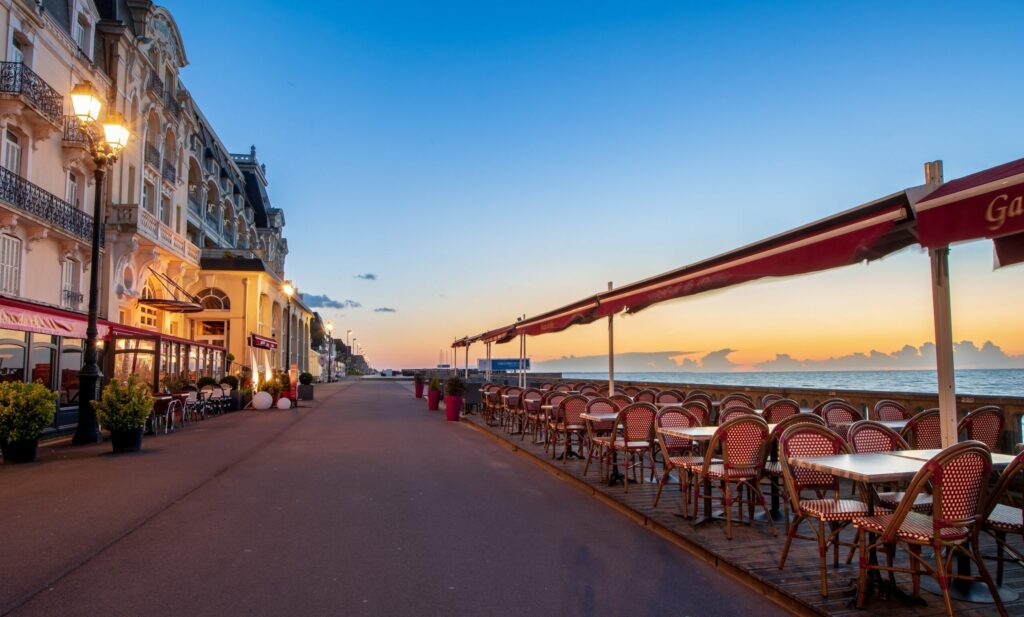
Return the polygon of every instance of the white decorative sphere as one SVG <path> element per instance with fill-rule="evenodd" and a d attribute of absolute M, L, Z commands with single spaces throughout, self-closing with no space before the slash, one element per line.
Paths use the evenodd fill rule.
<path fill-rule="evenodd" d="M 259 410 L 268 410 L 273 404 L 273 398 L 271 394 L 264 391 L 260 391 L 253 396 L 252 403 L 253 408 Z"/>
<path fill-rule="evenodd" d="M 286 397 L 281 397 L 278 401 L 277 405 L 278 409 L 286 410 L 291 408 L 291 401 Z"/>

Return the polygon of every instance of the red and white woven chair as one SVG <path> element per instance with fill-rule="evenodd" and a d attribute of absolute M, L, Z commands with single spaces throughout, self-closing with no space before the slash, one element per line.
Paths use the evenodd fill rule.
<path fill-rule="evenodd" d="M 597 452 L 599 467 L 599 476 L 604 477 L 603 464 L 603 442 L 598 442 L 597 438 L 606 438 L 610 436 L 615 420 L 597 421 L 586 419 L 584 422 L 586 429 L 588 452 L 583 473 L 587 473 L 593 458 Z M 619 404 L 609 398 L 601 397 L 591 399 L 586 406 L 586 413 L 617 414 L 620 410 Z"/>
<path fill-rule="evenodd" d="M 872 419 L 878 421 L 898 421 L 909 420 L 912 415 L 908 409 L 900 403 L 890 400 L 881 400 L 876 403 L 873 409 Z"/>
<path fill-rule="evenodd" d="M 762 396 L 761 401 L 762 408 L 764 408 L 776 401 L 781 400 L 785 397 L 777 394 L 770 393 Z"/>
<path fill-rule="evenodd" d="M 769 436 L 768 425 L 754 413 L 741 415 L 720 426 L 715 432 L 704 454 L 704 461 L 695 475 L 693 487 L 693 515 L 696 520 L 698 504 L 704 499 L 721 502 L 725 510 L 727 537 L 732 540 L 733 505 L 738 505 L 739 520 L 744 520 L 743 509 L 748 508 L 752 520 L 757 504 L 765 511 L 773 537 L 776 532 L 770 516 L 767 516 L 767 506 L 759 485 L 763 462 L 762 449 Z M 715 494 L 710 488 L 715 482 L 721 485 L 721 494 Z M 720 459 L 715 456 L 720 453 Z"/>
<path fill-rule="evenodd" d="M 825 405 L 822 409 L 822 416 L 825 421 L 827 427 L 834 431 L 846 440 L 848 427 L 857 421 L 864 420 L 861 414 L 858 410 L 848 403 L 840 401 L 835 401 Z"/>
<path fill-rule="evenodd" d="M 541 428 L 543 431 L 543 441 L 546 452 L 551 444 L 551 428 L 554 424 L 558 406 L 561 401 L 571 395 L 565 392 L 554 390 L 550 390 L 544 396 L 541 403 Z M 549 406 L 549 409 L 544 409 L 545 406 Z"/>
<path fill-rule="evenodd" d="M 723 425 L 727 423 L 731 420 L 744 415 L 752 415 L 757 417 L 756 412 L 751 408 L 739 405 L 735 405 L 731 407 L 720 411 L 719 421 L 719 425 Z"/>
<path fill-rule="evenodd" d="M 617 393 L 620 389 L 623 393 L 632 398 L 636 396 L 636 394 L 640 392 L 641 388 L 634 386 L 626 386 L 621 388 L 616 388 Z"/>
<path fill-rule="evenodd" d="M 516 386 L 512 386 L 505 389 L 502 395 L 502 400 L 501 425 L 505 428 L 506 432 L 513 432 L 519 406 L 521 396 L 523 389 Z"/>
<path fill-rule="evenodd" d="M 863 420 L 850 425 L 848 435 L 848 442 L 853 451 L 858 454 L 871 453 L 883 453 L 909 449 L 907 442 L 897 433 L 889 427 L 874 421 Z M 903 491 L 894 491 L 890 490 L 877 493 L 877 500 L 884 508 L 895 509 L 906 495 Z M 933 503 L 931 495 L 926 491 L 922 491 L 917 497 L 914 506 L 915 511 L 927 514 L 931 512 Z"/>
<path fill-rule="evenodd" d="M 620 410 L 633 403 L 632 398 L 625 394 L 616 394 L 609 397 L 609 399 L 616 403 Z"/>
<path fill-rule="evenodd" d="M 648 388 L 639 391 L 632 397 L 635 403 L 636 402 L 654 403 L 656 400 L 658 395 L 658 391 L 653 389 Z"/>
<path fill-rule="evenodd" d="M 842 437 L 825 427 L 808 423 L 797 423 L 786 429 L 779 438 L 780 456 L 784 480 L 794 516 L 792 523 L 788 527 L 786 540 L 780 559 L 779 570 L 784 568 L 793 538 L 816 540 L 820 562 L 821 596 L 828 597 L 827 566 L 826 557 L 830 546 L 833 550 L 833 567 L 839 567 L 839 546 L 855 547 L 855 544 L 842 541 L 839 534 L 857 518 L 869 514 L 868 505 L 860 500 L 840 498 L 840 486 L 836 477 L 828 473 L 790 465 L 788 461 L 792 457 L 815 457 L 848 454 L 850 450 Z M 810 524 L 814 537 L 798 535 L 799 529 L 803 521 L 817 521 L 817 525 Z M 813 491 L 816 497 L 804 498 L 805 491 Z M 829 493 L 833 494 L 829 497 L 823 496 Z"/>
<path fill-rule="evenodd" d="M 579 387 L 579 394 L 586 396 L 600 396 L 599 388 L 595 385 L 591 384 L 587 384 Z"/>
<path fill-rule="evenodd" d="M 702 399 L 688 399 L 679 406 L 692 414 L 697 418 L 701 426 L 706 426 L 710 424 L 711 413 L 709 403 L 705 403 Z"/>
<path fill-rule="evenodd" d="M 1001 452 L 1002 435 L 1004 424 L 1004 418 L 1001 408 L 994 406 L 984 406 L 973 411 L 966 415 L 958 424 L 958 433 L 966 434 L 967 439 L 981 441 L 994 452 Z"/>
<path fill-rule="evenodd" d="M 534 388 L 527 388 L 522 392 L 520 406 L 517 412 L 522 429 L 520 435 L 521 440 L 525 440 L 525 435 L 529 432 L 534 435 L 534 441 L 537 441 L 536 437 L 540 434 L 541 430 L 540 424 L 542 421 L 542 411 L 541 407 L 544 395 L 542 390 Z"/>
<path fill-rule="evenodd" d="M 584 446 L 586 427 L 580 415 L 585 412 L 588 399 L 584 396 L 576 394 L 568 396 L 560 401 L 553 420 L 549 425 L 549 431 L 551 435 L 552 458 L 557 458 L 558 445 L 560 440 L 563 445 L 562 462 L 565 463 L 572 445 L 572 439 L 575 435 L 581 448 Z"/>
<path fill-rule="evenodd" d="M 862 532 L 860 538 L 860 573 L 856 606 L 863 609 L 869 569 L 910 574 L 913 582 L 913 596 L 918 599 L 920 592 L 920 577 L 922 573 L 936 579 L 943 594 L 947 615 L 952 617 L 954 613 L 949 591 L 950 580 L 968 580 L 985 582 L 1001 616 L 1007 614 L 979 551 L 978 538 L 985 509 L 989 475 L 992 467 L 990 451 L 982 442 L 964 441 L 945 449 L 926 463 L 910 482 L 904 498 L 893 513 L 856 518 L 853 525 Z M 917 495 L 932 485 L 934 503 L 932 516 L 915 512 L 913 508 Z M 977 576 L 964 574 L 952 567 L 958 555 L 972 560 L 979 571 Z M 907 548 L 911 567 L 894 566 L 894 553 L 897 546 Z M 885 551 L 887 564 L 874 564 L 864 557 L 872 549 Z M 922 556 L 922 547 L 930 547 L 932 554 L 929 560 Z M 877 537 L 869 541 L 869 533 Z"/>
<path fill-rule="evenodd" d="M 940 413 L 938 409 L 929 409 L 921 412 L 911 417 L 906 426 L 902 429 L 900 436 L 914 449 L 938 449 L 942 448 L 941 435 L 941 426 Z"/>
<path fill-rule="evenodd" d="M 761 417 L 769 424 L 777 424 L 786 418 L 801 414 L 799 403 L 790 399 L 780 398 L 765 404 Z"/>
<path fill-rule="evenodd" d="M 652 480 L 654 475 L 654 427 L 657 410 L 651 403 L 633 403 L 619 412 L 611 434 L 607 437 L 599 437 L 595 439 L 604 454 L 606 470 L 611 470 L 619 453 L 623 453 L 623 479 L 626 492 L 628 492 L 630 471 L 633 471 L 635 479 L 636 467 L 640 468 L 639 478 L 642 482 L 645 465 L 645 456 L 650 462 Z"/>
<path fill-rule="evenodd" d="M 1002 586 L 1004 566 L 1007 556 L 1024 568 L 1024 552 L 1017 546 L 1006 541 L 1009 533 L 1024 539 L 1024 510 L 1011 504 L 1003 503 L 1013 483 L 1024 479 L 1024 452 L 1022 452 L 1006 467 L 992 491 L 986 507 L 982 530 L 989 534 L 995 540 L 997 549 L 996 559 L 996 585 Z"/>
<path fill-rule="evenodd" d="M 685 400 L 685 396 L 677 390 L 666 390 L 658 393 L 655 402 L 658 404 L 667 404 L 676 405 L 681 403 Z"/>
<path fill-rule="evenodd" d="M 777 486 L 783 484 L 782 465 L 778 455 L 778 444 L 779 438 L 786 429 L 797 424 L 811 424 L 824 427 L 824 421 L 817 415 L 800 413 L 796 415 L 792 415 L 782 419 L 771 429 L 768 440 L 762 453 L 763 460 L 762 475 L 762 480 L 767 480 L 770 489 L 773 481 Z M 790 514 L 791 508 L 788 503 L 788 499 L 783 491 L 781 498 L 786 503 L 785 514 L 785 523 L 787 530 L 790 523 Z"/>
<path fill-rule="evenodd" d="M 692 441 L 682 437 L 667 435 L 661 431 L 665 428 L 683 429 L 701 425 L 698 418 L 681 407 L 664 407 L 658 413 L 656 419 L 656 429 L 659 448 L 662 455 L 664 466 L 663 473 L 654 502 L 654 508 L 658 505 L 664 487 L 669 481 L 671 472 L 675 471 L 679 478 L 683 513 L 688 512 L 689 477 L 695 467 L 703 466 L 703 456 L 695 455 Z"/>
<path fill-rule="evenodd" d="M 822 415 L 824 407 L 829 404 L 835 402 L 847 402 L 843 399 L 833 398 L 821 402 L 816 404 L 813 408 L 811 413 L 820 416 Z"/>
<path fill-rule="evenodd" d="M 750 396 L 743 393 L 731 393 L 722 398 L 719 405 L 719 412 L 720 414 L 734 407 L 742 407 L 753 408 L 753 402 Z"/>

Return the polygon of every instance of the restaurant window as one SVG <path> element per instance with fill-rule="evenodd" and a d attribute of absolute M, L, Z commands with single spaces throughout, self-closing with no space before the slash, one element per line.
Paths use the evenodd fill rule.
<path fill-rule="evenodd" d="M 200 304 L 207 310 L 230 310 L 230 301 L 226 293 L 219 289 L 215 288 L 205 288 L 196 294 Z"/>
<path fill-rule="evenodd" d="M 11 381 L 25 381 L 25 355 L 26 347 L 25 343 L 26 333 L 20 331 L 0 329 L 0 381 L 6 382 Z"/>
<path fill-rule="evenodd" d="M 83 362 L 84 342 L 80 339 L 64 338 L 62 343 L 59 364 L 59 376 L 60 380 L 59 395 L 59 405 L 63 407 L 77 405 L 79 393 L 79 375 Z"/>
<path fill-rule="evenodd" d="M 15 174 L 22 175 L 22 158 L 23 149 L 20 136 L 8 129 L 6 135 L 3 166 L 7 169 Z"/>
<path fill-rule="evenodd" d="M 0 293 L 17 296 L 20 291 L 20 271 L 22 247 L 21 240 L 8 234 L 0 234 Z"/>
<path fill-rule="evenodd" d="M 114 350 L 114 371 L 113 378 L 122 381 L 127 380 L 130 375 L 138 375 L 144 383 L 152 384 L 154 379 L 155 359 L 155 342 L 148 339 L 118 339 Z"/>
<path fill-rule="evenodd" d="M 39 382 L 51 389 L 56 389 L 54 368 L 56 363 L 58 340 L 58 336 L 35 333 L 31 335 L 32 341 L 30 356 L 30 374 L 29 381 L 34 383 Z"/>
<path fill-rule="evenodd" d="M 198 332 L 196 336 L 196 340 L 203 343 L 219 347 L 224 347 L 226 338 L 226 321 L 221 321 L 204 320 L 199 322 Z"/>

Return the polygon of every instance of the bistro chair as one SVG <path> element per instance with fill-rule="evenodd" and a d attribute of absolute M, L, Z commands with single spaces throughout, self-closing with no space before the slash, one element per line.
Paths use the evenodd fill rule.
<path fill-rule="evenodd" d="M 545 382 L 545 383 L 540 384 L 538 389 L 542 391 L 542 392 L 546 392 L 552 389 L 553 388 L 553 384 L 549 382 Z"/>
<path fill-rule="evenodd" d="M 520 405 L 520 399 L 524 388 L 513 386 L 505 389 L 503 393 L 502 416 L 502 425 L 508 433 L 514 433 L 515 421 L 518 418 L 517 411 Z"/>
<path fill-rule="evenodd" d="M 874 420 L 881 421 L 900 421 L 909 420 L 912 414 L 906 407 L 896 401 L 888 400 L 880 400 L 874 406 L 872 415 Z"/>
<path fill-rule="evenodd" d="M 552 390 L 544 394 L 541 403 L 541 430 L 543 430 L 543 441 L 545 448 L 546 452 L 551 442 L 551 427 L 555 421 L 557 407 L 561 401 L 571 395 L 560 391 Z M 550 406 L 550 409 L 544 409 L 544 406 Z"/>
<path fill-rule="evenodd" d="M 621 388 L 622 392 L 627 395 L 633 398 L 640 392 L 641 388 L 634 386 L 626 386 Z"/>
<path fill-rule="evenodd" d="M 149 419 L 150 425 L 150 430 L 155 434 L 159 434 L 160 424 L 162 420 L 165 435 L 174 425 L 174 414 L 176 410 L 180 405 L 177 398 L 172 396 L 155 397 L 153 410 Z"/>
<path fill-rule="evenodd" d="M 684 406 L 688 405 L 689 403 L 694 402 L 702 404 L 708 413 L 702 424 L 706 425 L 710 424 L 714 407 L 713 399 L 706 393 L 699 391 L 691 391 L 684 401 Z"/>
<path fill-rule="evenodd" d="M 205 400 L 201 397 L 199 391 L 192 387 L 186 388 L 187 398 L 184 404 L 182 416 L 182 424 L 193 421 L 197 416 L 201 419 L 205 418 L 206 410 Z"/>
<path fill-rule="evenodd" d="M 1019 565 L 1024 566 L 1024 554 L 1021 549 L 1007 542 L 1007 534 L 1020 535 L 1024 540 L 1024 512 L 1021 508 L 1002 503 L 1007 495 L 1012 483 L 1024 476 L 1024 453 L 1019 453 L 1004 470 L 993 490 L 986 506 L 982 529 L 995 540 L 997 553 L 995 557 L 996 563 L 996 586 L 1002 586 L 1004 563 L 1008 557 Z"/>
<path fill-rule="evenodd" d="M 701 426 L 706 426 L 711 424 L 710 420 L 711 418 L 710 405 L 699 399 L 688 399 L 679 406 L 695 416 Z"/>
<path fill-rule="evenodd" d="M 608 397 L 611 401 L 615 402 L 619 409 L 621 409 L 633 403 L 633 399 L 629 396 L 624 394 L 616 394 Z"/>
<path fill-rule="evenodd" d="M 738 417 L 746 415 L 751 415 L 757 417 L 756 413 L 752 408 L 741 406 L 734 406 L 734 407 L 721 411 L 718 424 L 721 426 Z"/>
<path fill-rule="evenodd" d="M 860 500 L 841 499 L 838 479 L 830 473 L 789 465 L 790 457 L 815 457 L 849 454 L 850 450 L 842 437 L 828 428 L 807 423 L 799 423 L 788 428 L 779 437 L 780 458 L 784 480 L 794 518 L 788 528 L 786 541 L 780 558 L 779 569 L 784 569 L 793 538 L 816 540 L 818 547 L 821 585 L 820 592 L 822 597 L 828 597 L 827 564 L 826 558 L 830 545 L 833 549 L 833 567 L 839 567 L 839 546 L 854 548 L 857 544 L 841 541 L 840 533 L 856 519 L 869 513 L 868 505 Z M 804 521 L 808 521 L 815 537 L 799 535 L 799 527 Z M 814 491 L 815 498 L 803 498 L 804 491 Z M 810 521 L 818 521 L 816 526 Z"/>
<path fill-rule="evenodd" d="M 761 417 L 769 424 L 776 424 L 786 418 L 801 414 L 799 403 L 789 399 L 779 398 L 766 404 L 763 410 Z"/>
<path fill-rule="evenodd" d="M 525 439 L 525 436 L 528 431 L 532 431 L 535 436 L 539 433 L 538 423 L 540 422 L 541 406 L 544 394 L 541 390 L 534 388 L 527 388 L 522 393 L 520 398 L 521 403 L 517 412 L 522 429 L 520 435 L 521 441 Z"/>
<path fill-rule="evenodd" d="M 658 404 L 667 404 L 676 405 L 681 403 L 685 400 L 685 396 L 677 390 L 666 390 L 658 393 L 655 402 Z"/>
<path fill-rule="evenodd" d="M 950 580 L 983 581 L 988 588 L 1001 616 L 1007 614 L 979 551 L 979 534 L 986 505 L 988 482 L 992 467 L 990 450 L 982 443 L 977 441 L 965 441 L 946 448 L 925 464 L 910 482 L 904 498 L 893 513 L 855 518 L 854 526 L 862 532 L 859 541 L 861 555 L 856 606 L 863 609 L 869 569 L 910 574 L 913 582 L 913 597 L 919 598 L 921 573 L 930 576 L 939 583 L 948 617 L 954 615 L 949 590 Z M 917 495 L 926 489 L 931 484 L 934 504 L 932 516 L 915 512 L 913 508 Z M 979 571 L 976 577 L 952 568 L 955 555 L 972 560 Z M 893 554 L 895 546 L 904 546 L 909 554 L 910 568 L 893 566 Z M 886 565 L 874 564 L 863 558 L 871 549 L 884 551 L 887 556 Z M 934 566 L 921 555 L 923 546 L 931 549 Z"/>
<path fill-rule="evenodd" d="M 748 395 L 741 393 L 732 393 L 722 398 L 719 407 L 719 414 L 735 407 L 744 407 L 753 409 L 753 404 L 752 400 Z"/>
<path fill-rule="evenodd" d="M 705 397 L 711 399 L 711 395 L 706 391 L 698 389 L 694 389 L 689 392 L 687 396 L 688 399 L 692 397 L 697 396 Z"/>
<path fill-rule="evenodd" d="M 501 396 L 507 388 L 499 384 L 493 384 L 488 387 L 487 392 L 486 421 L 488 425 L 493 426 L 500 425 L 502 405 L 502 400 Z"/>
<path fill-rule="evenodd" d="M 938 449 L 942 448 L 941 437 L 941 422 L 939 409 L 929 409 L 921 412 L 911 417 L 907 424 L 902 430 L 900 434 L 912 449 Z"/>
<path fill-rule="evenodd" d="M 810 424 L 825 427 L 824 421 L 820 417 L 801 413 L 781 418 L 770 431 L 769 438 L 763 449 L 762 456 L 763 461 L 762 480 L 767 479 L 769 488 L 776 490 L 783 484 L 782 466 L 778 454 L 778 446 L 779 438 L 787 428 L 799 424 Z M 784 489 L 779 496 L 784 504 L 785 528 L 789 529 L 791 507 L 788 502 L 788 498 Z"/>
<path fill-rule="evenodd" d="M 779 400 L 783 400 L 785 398 L 783 396 L 776 394 L 770 393 L 762 396 L 761 401 L 762 408 L 766 408 L 772 403 Z"/>
<path fill-rule="evenodd" d="M 583 386 L 579 388 L 579 394 L 587 396 L 599 396 L 599 389 L 597 386 L 590 384 Z"/>
<path fill-rule="evenodd" d="M 566 383 L 559 383 L 553 387 L 553 390 L 563 392 L 569 392 L 573 389 L 571 385 Z"/>
<path fill-rule="evenodd" d="M 604 397 L 608 397 L 610 392 L 610 388 L 608 384 L 604 384 L 598 388 L 598 395 Z"/>
<path fill-rule="evenodd" d="M 827 427 L 838 433 L 842 437 L 846 439 L 849 426 L 855 422 L 863 420 L 863 418 L 858 410 L 848 403 L 841 401 L 834 401 L 825 405 L 822 410 L 822 416 L 825 421 Z"/>
<path fill-rule="evenodd" d="M 656 402 L 658 394 L 658 391 L 653 389 L 648 388 L 640 391 L 632 397 L 635 402 L 652 403 Z"/>
<path fill-rule="evenodd" d="M 625 490 L 628 494 L 629 480 L 629 472 L 632 470 L 636 479 L 636 467 L 640 468 L 639 482 L 643 481 L 645 455 L 650 462 L 652 480 L 654 477 L 655 467 L 653 442 L 655 419 L 657 412 L 656 407 L 649 403 L 633 403 L 619 412 L 610 435 L 605 438 L 598 437 L 597 441 L 604 449 L 607 470 L 614 468 L 617 452 L 623 452 L 623 478 Z"/>
<path fill-rule="evenodd" d="M 748 508 L 752 520 L 757 504 L 764 510 L 773 536 L 776 532 L 759 485 L 761 474 L 763 444 L 768 438 L 769 432 L 767 424 L 754 413 L 741 415 L 718 427 L 704 453 L 704 459 L 694 479 L 693 490 L 693 516 L 696 521 L 698 503 L 703 499 L 720 502 L 725 512 L 727 536 L 732 541 L 732 505 L 739 505 L 739 517 L 742 522 L 744 507 Z M 716 495 L 710 487 L 714 481 L 721 484 L 721 495 Z M 720 451 L 720 460 L 714 457 Z"/>
<path fill-rule="evenodd" d="M 568 396 L 560 401 L 556 410 L 553 420 L 549 426 L 552 444 L 552 458 L 557 458 L 557 450 L 560 437 L 564 446 L 562 456 L 563 465 L 567 460 L 572 447 L 572 437 L 576 436 L 581 448 L 586 435 L 586 427 L 580 415 L 585 412 L 588 399 L 582 395 L 576 394 Z"/>
<path fill-rule="evenodd" d="M 588 449 L 588 453 L 583 473 L 587 474 L 592 459 L 596 450 L 600 450 L 598 454 L 599 468 L 599 476 L 603 477 L 603 446 L 595 440 L 600 437 L 607 437 L 611 432 L 614 425 L 614 419 L 606 421 L 596 421 L 587 419 L 585 421 Z M 599 413 L 616 414 L 621 410 L 616 402 L 606 397 L 590 399 L 586 406 L 586 413 Z"/>
<path fill-rule="evenodd" d="M 852 450 L 857 454 L 870 453 L 883 453 L 910 449 L 909 445 L 900 435 L 890 428 L 876 421 L 862 420 L 855 423 L 849 427 L 847 440 Z M 877 493 L 877 500 L 884 508 L 895 509 L 906 495 L 901 491 L 887 491 Z M 927 514 L 932 511 L 932 496 L 926 492 L 920 492 L 917 497 L 914 506 L 915 511 Z"/>
<path fill-rule="evenodd" d="M 689 477 L 693 469 L 703 465 L 703 456 L 694 456 L 693 451 L 693 442 L 686 438 L 664 434 L 661 429 L 670 428 L 679 429 L 700 426 L 699 419 L 691 413 L 680 407 L 665 407 L 658 412 L 656 418 L 656 429 L 658 445 L 662 455 L 664 469 L 653 505 L 657 508 L 664 486 L 668 483 L 671 472 L 676 471 L 679 478 L 683 513 L 688 512 Z"/>
<path fill-rule="evenodd" d="M 1002 434 L 1004 425 L 1004 417 L 1001 409 L 997 406 L 984 406 L 969 413 L 958 423 L 958 434 L 966 434 L 968 440 L 976 440 L 986 444 L 988 448 L 994 452 L 1001 451 Z"/>
<path fill-rule="evenodd" d="M 846 403 L 845 399 L 835 398 L 831 398 L 833 399 L 828 399 L 817 404 L 812 408 L 812 413 L 821 417 L 823 412 L 824 407 L 831 403 L 838 402 Z"/>

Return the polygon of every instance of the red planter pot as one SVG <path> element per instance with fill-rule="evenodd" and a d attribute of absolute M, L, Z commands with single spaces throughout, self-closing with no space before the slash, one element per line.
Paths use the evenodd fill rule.
<path fill-rule="evenodd" d="M 424 383 L 418 383 L 416 384 L 415 385 L 415 398 L 423 398 Z"/>
<path fill-rule="evenodd" d="M 439 408 L 439 404 L 441 395 L 440 391 L 430 390 L 427 397 L 428 405 L 428 410 L 437 411 Z"/>
<path fill-rule="evenodd" d="M 461 409 L 462 407 L 463 397 L 459 396 L 445 396 L 446 416 L 447 421 L 459 421 Z"/>

